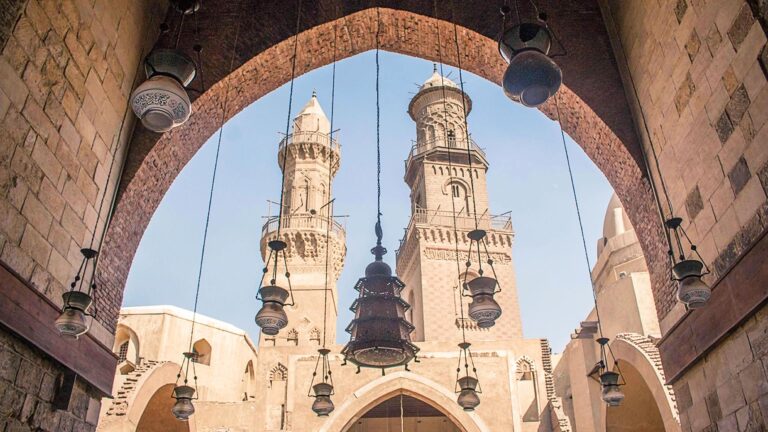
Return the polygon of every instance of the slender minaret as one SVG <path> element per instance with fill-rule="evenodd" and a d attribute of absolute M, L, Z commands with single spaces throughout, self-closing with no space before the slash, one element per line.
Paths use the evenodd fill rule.
<path fill-rule="evenodd" d="M 514 235 L 510 218 L 490 216 L 486 183 L 488 164 L 484 151 L 468 138 L 464 118 L 464 105 L 468 114 L 472 106 L 469 96 L 463 93 L 455 83 L 439 74 L 436 69 L 410 102 L 408 112 L 416 124 L 416 140 L 406 161 L 405 180 L 411 190 L 412 217 L 397 255 L 397 273 L 407 285 L 403 297 L 412 305 L 412 322 L 416 327 L 414 341 L 459 340 L 461 327 L 465 328 L 469 341 L 514 339 L 522 337 L 522 332 L 512 256 L 512 243 Z M 487 231 L 488 247 L 502 292 L 495 297 L 503 310 L 502 316 L 491 329 L 480 329 L 466 315 L 466 305 L 472 300 L 460 295 L 458 272 L 464 272 L 469 244 L 466 234 L 475 228 L 475 214 L 480 228 Z M 453 228 L 454 217 L 458 230 L 459 267 L 456 262 L 456 243 Z M 460 302 L 464 302 L 464 320 L 461 319 Z M 477 269 L 476 255 L 473 269 Z"/>
<path fill-rule="evenodd" d="M 331 141 L 330 124 L 314 92 L 311 98 L 294 120 L 292 133 L 280 142 L 277 161 L 285 175 L 282 226 L 280 236 L 287 244 L 287 263 L 296 304 L 285 308 L 289 321 L 288 325 L 276 336 L 260 335 L 260 346 L 321 345 L 324 314 L 326 321 L 326 341 L 334 344 L 337 313 L 337 297 L 336 282 L 341 272 L 346 251 L 344 228 L 327 215 L 332 214 L 331 185 L 328 179 L 334 177 L 340 165 L 340 146 L 336 140 Z M 267 241 L 277 238 L 277 216 L 271 216 L 263 227 L 261 243 L 262 259 L 266 259 L 268 254 Z M 328 284 L 328 293 L 325 292 L 326 235 L 330 223 L 330 246 Z M 327 293 L 327 310 L 321 306 Z M 279 273 L 285 272 L 281 265 Z"/>

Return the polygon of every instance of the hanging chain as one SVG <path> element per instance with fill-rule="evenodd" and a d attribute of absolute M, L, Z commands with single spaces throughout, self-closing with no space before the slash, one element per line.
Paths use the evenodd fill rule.
<path fill-rule="evenodd" d="M 329 288 L 329 271 L 330 249 L 330 238 L 331 226 L 333 219 L 331 200 L 332 195 L 331 191 L 333 163 L 334 125 L 335 101 L 336 68 L 337 52 L 337 28 L 334 23 L 333 55 L 331 88 L 330 127 L 330 134 L 328 154 L 328 162 L 327 197 L 328 201 L 325 205 L 327 206 L 326 234 L 325 275 L 323 304 L 324 308 L 323 319 L 322 347 L 325 348 L 327 341 L 326 335 L 327 329 L 327 319 L 328 307 L 327 300 Z M 338 20 L 338 10 L 336 14 Z"/>
<path fill-rule="evenodd" d="M 194 335 L 201 283 L 203 269 L 208 235 L 211 212 L 219 162 L 220 153 L 230 94 L 230 89 L 228 84 L 223 103 L 220 126 L 218 133 L 215 157 L 209 192 L 205 223 L 203 233 L 203 237 L 197 275 L 196 288 L 193 312 L 192 324 L 189 341 L 189 350 L 191 353 Z M 238 24 L 234 40 L 229 70 L 233 71 L 237 45 L 239 38 L 240 25 Z"/>
<path fill-rule="evenodd" d="M 377 225 L 381 228 L 381 161 L 380 138 L 380 63 L 379 59 L 380 45 L 380 29 L 381 25 L 380 16 L 380 9 L 376 7 L 377 25 L 375 39 L 376 48 L 375 51 L 376 75 L 376 131 L 376 143 L 377 155 L 376 159 L 377 167 Z"/>
<path fill-rule="evenodd" d="M 477 213 L 474 179 L 473 175 L 472 148 L 467 118 L 466 95 L 464 89 L 463 70 L 461 60 L 461 55 L 458 37 L 458 26 L 455 17 L 455 3 L 451 3 L 454 5 L 452 12 L 453 16 L 454 43 L 455 43 L 457 59 L 457 65 L 459 76 L 459 81 L 461 93 L 462 107 L 467 149 L 468 166 L 469 170 L 470 186 L 472 195 L 473 213 L 475 229 L 479 228 Z M 480 266 L 482 269 L 482 259 L 480 259 Z"/>
<path fill-rule="evenodd" d="M 279 240 L 283 221 L 285 186 L 286 176 L 285 174 L 288 149 L 292 107 L 296 70 L 298 41 L 299 37 L 301 12 L 302 8 L 302 0 L 297 0 L 297 12 L 291 70 L 291 76 L 289 90 L 289 96 L 286 123 L 284 140 L 285 140 L 284 152 L 282 160 L 281 179 L 281 187 L 279 205 L 278 224 L 276 238 Z M 275 267 L 277 264 L 277 255 L 275 258 Z"/>
<path fill-rule="evenodd" d="M 444 73 L 443 68 L 442 48 L 438 15 L 437 0 L 433 0 L 433 7 L 436 26 L 439 66 L 439 71 L 441 78 L 441 87 L 443 103 L 444 117 L 444 138 L 447 149 L 447 156 L 449 176 L 449 185 L 453 177 L 452 151 L 448 146 L 448 126 L 449 128 L 447 98 Z M 464 302 L 461 293 L 463 289 L 462 283 L 460 259 L 458 242 L 459 242 L 457 223 L 456 206 L 452 189 L 450 190 L 451 197 L 452 221 L 456 259 L 457 277 L 457 286 L 459 294 L 460 324 L 462 338 L 462 342 L 466 342 L 465 332 L 464 311 Z M 467 139 L 467 145 L 469 145 L 469 140 Z M 456 297 L 454 294 L 454 302 Z"/>
<path fill-rule="evenodd" d="M 591 271 L 592 267 L 590 262 L 579 202 L 576 190 L 575 182 L 571 163 L 562 123 L 559 100 L 556 95 L 555 100 L 555 105 L 557 116 L 557 121 L 560 128 L 560 133 L 567 165 L 576 212 L 579 225 L 586 266 L 591 288 L 600 339 L 598 341 L 602 340 L 601 345 L 602 358 L 603 366 L 607 368 L 605 350 L 607 349 L 614 361 L 615 366 L 619 370 L 619 374 L 623 376 L 618 368 L 618 364 L 610 346 L 607 344 L 607 340 L 604 336 L 596 292 Z"/>

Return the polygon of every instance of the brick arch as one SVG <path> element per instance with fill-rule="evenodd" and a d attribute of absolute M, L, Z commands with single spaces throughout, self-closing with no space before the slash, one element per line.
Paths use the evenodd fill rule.
<path fill-rule="evenodd" d="M 228 73 L 229 53 L 232 47 L 238 13 L 231 1 L 211 12 L 214 18 L 232 20 L 235 25 L 218 27 L 215 35 L 202 34 L 207 46 L 221 46 L 221 52 L 207 54 L 206 72 L 216 83 L 194 101 L 194 114 L 184 126 L 159 136 L 139 127 L 134 135 L 114 215 L 103 249 L 100 271 L 103 289 L 97 301 L 101 309 L 116 318 L 124 285 L 133 256 L 149 220 L 176 176 L 206 140 L 214 134 L 221 119 L 224 100 L 229 99 L 224 118 L 228 119 L 289 79 L 292 42 L 289 22 L 296 12 L 286 6 L 270 5 L 267 10 L 286 8 L 273 24 L 246 22 L 238 39 L 244 42 L 237 47 L 236 69 Z M 564 40 L 569 40 L 569 55 L 558 60 L 564 71 L 564 85 L 558 95 L 564 130 L 579 144 L 606 176 L 626 206 L 627 212 L 637 232 L 649 266 L 659 315 L 663 317 L 674 304 L 674 292 L 668 278 L 663 232 L 641 164 L 639 146 L 597 5 L 588 0 L 577 5 L 550 7 L 550 21 Z M 297 70 L 299 75 L 331 63 L 334 25 L 339 29 L 337 58 L 342 59 L 373 49 L 375 44 L 376 9 L 353 10 L 349 6 L 345 17 L 335 20 L 328 18 L 328 11 L 305 12 L 304 16 L 311 20 L 301 34 Z M 456 21 L 462 24 L 459 33 L 463 68 L 498 85 L 505 66 L 497 52 L 494 34 L 498 29 L 497 5 L 476 0 L 457 12 Z M 431 17 L 431 0 L 380 9 L 382 27 L 381 46 L 384 50 L 436 61 L 435 18 Z M 457 57 L 452 44 L 453 31 L 450 22 L 439 19 L 444 63 L 455 65 Z M 277 30 L 255 42 L 248 36 L 259 26 L 273 25 Z M 547 117 L 554 118 L 555 106 L 550 102 L 540 109 Z M 589 8 L 592 14 L 575 15 L 568 7 Z M 253 13 L 241 20 L 260 20 Z M 327 3 L 345 3 L 339 0 Z"/>

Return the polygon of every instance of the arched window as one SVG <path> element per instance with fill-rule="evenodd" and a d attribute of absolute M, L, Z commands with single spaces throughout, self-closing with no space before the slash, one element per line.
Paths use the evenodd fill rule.
<path fill-rule="evenodd" d="M 518 399 L 522 405 L 524 422 L 536 422 L 540 420 L 541 407 L 539 405 L 538 390 L 538 386 L 535 367 L 532 359 L 524 356 L 517 361 L 516 375 L 518 382 Z"/>
<path fill-rule="evenodd" d="M 452 190 L 452 194 L 454 198 L 460 198 L 460 190 L 459 185 L 455 184 L 453 184 L 451 188 Z"/>
<path fill-rule="evenodd" d="M 247 401 L 255 398 L 255 375 L 254 371 L 253 362 L 249 361 L 247 364 L 243 374 L 243 401 Z"/>
<path fill-rule="evenodd" d="M 201 339 L 193 344 L 193 354 L 192 361 L 196 363 L 206 365 L 210 365 L 212 351 L 211 346 L 205 339 Z"/>
<path fill-rule="evenodd" d="M 320 345 L 321 339 L 321 334 L 319 329 L 317 328 L 313 328 L 310 332 L 310 340 L 311 342 L 315 342 L 319 345 Z"/>
<path fill-rule="evenodd" d="M 456 136 L 454 131 L 453 130 L 449 130 L 447 134 L 447 144 L 449 148 L 455 148 L 456 146 Z"/>
<path fill-rule="evenodd" d="M 127 362 L 128 366 L 132 365 L 135 366 L 140 363 L 139 350 L 139 341 L 135 332 L 127 326 L 120 324 L 117 329 L 115 336 L 115 341 L 113 347 L 113 352 L 117 355 L 119 363 L 123 363 Z M 132 367 L 128 367 L 124 370 L 128 371 L 132 370 Z"/>
<path fill-rule="evenodd" d="M 298 333 L 296 329 L 292 329 L 288 331 L 287 336 L 287 340 L 290 344 L 292 341 L 294 345 L 298 345 Z"/>
<path fill-rule="evenodd" d="M 129 340 L 126 340 L 120 345 L 118 353 L 118 361 L 121 363 L 127 360 L 128 355 L 129 345 L 130 344 Z"/>

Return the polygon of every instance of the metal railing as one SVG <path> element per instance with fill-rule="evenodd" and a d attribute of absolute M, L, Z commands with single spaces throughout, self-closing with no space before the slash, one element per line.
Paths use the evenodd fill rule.
<path fill-rule="evenodd" d="M 437 148 L 445 148 L 453 150 L 466 152 L 467 146 L 467 139 L 452 139 L 446 140 L 442 138 L 438 138 L 433 140 L 418 142 L 413 142 L 410 152 L 406 161 L 406 165 L 415 157 L 427 151 Z M 478 152 L 484 158 L 486 157 L 485 150 L 478 145 L 471 137 L 468 141 L 471 149 Z"/>
<path fill-rule="evenodd" d="M 314 131 L 298 131 L 290 134 L 282 139 L 279 145 L 279 151 L 282 152 L 285 147 L 295 142 L 304 143 L 316 143 L 330 147 L 335 151 L 340 152 L 340 145 L 336 139 L 331 140 L 330 134 Z"/>
<path fill-rule="evenodd" d="M 327 217 L 318 215 L 303 214 L 299 215 L 284 216 L 283 219 L 282 229 L 310 229 L 324 231 L 328 228 L 329 219 Z M 264 224 L 262 228 L 262 239 L 277 231 L 278 223 L 278 216 L 270 216 Z M 343 239 L 345 236 L 345 227 L 336 220 L 330 219 L 331 224 L 330 231 Z"/>
<path fill-rule="evenodd" d="M 401 240 L 396 254 L 398 255 L 404 244 L 410 232 L 415 225 L 424 224 L 453 228 L 453 216 L 454 212 L 447 210 L 432 210 L 417 208 L 413 212 L 409 223 Z M 479 229 L 511 232 L 514 230 L 510 213 L 508 212 L 500 215 L 488 215 L 484 213 L 478 216 L 477 224 Z M 456 229 L 460 231 L 469 231 L 475 229 L 475 219 L 473 215 L 465 212 L 456 213 Z"/>

